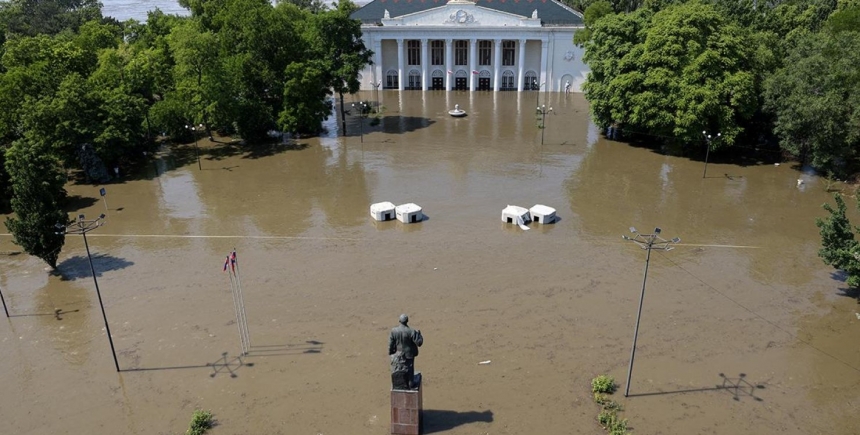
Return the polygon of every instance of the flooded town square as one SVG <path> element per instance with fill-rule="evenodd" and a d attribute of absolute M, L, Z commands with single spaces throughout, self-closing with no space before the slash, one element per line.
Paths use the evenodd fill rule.
<path fill-rule="evenodd" d="M 425 337 L 415 368 L 422 373 L 425 434 L 601 434 L 589 381 L 600 373 L 613 375 L 621 389 L 613 395 L 634 434 L 849 435 L 860 432 L 860 304 L 839 273 L 821 263 L 815 218 L 827 215 L 820 205 L 833 201 L 828 188 L 845 191 L 853 223 L 859 223 L 852 186 L 833 184 L 765 152 L 758 161 L 724 162 L 712 154 L 705 178 L 703 159 L 673 156 L 656 149 L 606 139 L 590 121 L 583 94 L 367 91 L 351 101 L 382 100 L 381 120 L 348 115 L 346 134 L 332 117 L 325 136 L 276 145 L 251 145 L 201 138 L 199 170 L 194 143 L 164 147 L 155 161 L 108 185 L 68 184 L 70 216 L 106 214 L 106 225 L 86 234 L 121 372 L 116 373 L 82 236 L 68 235 L 55 273 L 13 244 L 8 234 L 0 235 L 0 288 L 12 317 L 0 320 L 0 434 L 182 434 L 195 409 L 211 410 L 217 423 L 211 434 L 387 435 L 390 421 L 388 333 L 403 312 Z M 664 238 L 681 237 L 674 251 L 652 251 L 629 398 L 623 395 L 647 252 L 622 238 L 632 225 L 645 234 L 660 226 Z M 235 247 L 239 260 L 250 341 L 250 354 L 242 357 L 225 258 Z M 538 203 L 557 209 L 559 220 L 552 225 L 530 224 L 528 232 L 499 218 L 507 204 L 529 208 Z M 384 201 L 419 204 L 427 216 L 421 223 L 377 222 L 369 217 L 369 205 Z M 552 106 L 541 132 L 534 108 L 539 105 Z M 456 104 L 468 114 L 460 119 L 448 115 Z"/>

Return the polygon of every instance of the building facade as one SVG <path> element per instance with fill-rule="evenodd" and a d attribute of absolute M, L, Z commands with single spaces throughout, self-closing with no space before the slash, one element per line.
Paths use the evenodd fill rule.
<path fill-rule="evenodd" d="M 583 49 L 575 46 L 572 41 L 575 32 L 584 28 L 581 14 L 554 0 L 375 0 L 355 12 L 351 16 L 362 21 L 363 42 L 374 54 L 371 65 L 361 72 L 361 89 L 426 90 L 516 91 L 537 90 L 555 92 L 566 91 L 579 92 L 589 70 L 582 60 Z"/>

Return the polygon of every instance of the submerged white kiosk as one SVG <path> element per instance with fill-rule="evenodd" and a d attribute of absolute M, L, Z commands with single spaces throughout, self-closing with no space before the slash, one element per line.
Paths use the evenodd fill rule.
<path fill-rule="evenodd" d="M 423 213 L 421 207 L 413 203 L 408 203 L 406 204 L 398 205 L 395 209 L 396 219 L 403 223 L 415 223 L 423 221 Z"/>
<path fill-rule="evenodd" d="M 390 202 L 381 202 L 370 205 L 370 215 L 377 221 L 384 221 L 391 220 L 395 218 L 395 205 Z"/>

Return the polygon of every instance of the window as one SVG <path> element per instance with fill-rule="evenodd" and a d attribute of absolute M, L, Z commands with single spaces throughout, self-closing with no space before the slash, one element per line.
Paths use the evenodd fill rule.
<path fill-rule="evenodd" d="M 455 41 L 455 65 L 467 65 L 468 45 L 468 41 L 463 40 Z"/>
<path fill-rule="evenodd" d="M 440 40 L 433 40 L 431 43 L 431 65 L 444 65 L 444 51 L 445 47 L 444 45 L 444 41 Z"/>
<path fill-rule="evenodd" d="M 479 49 L 478 52 L 479 62 L 477 63 L 481 66 L 486 66 L 491 65 L 492 47 L 492 41 L 483 40 L 478 42 Z"/>
<path fill-rule="evenodd" d="M 408 65 L 420 65 L 420 41 L 416 40 L 407 40 L 407 59 Z"/>
<path fill-rule="evenodd" d="M 514 77 L 514 73 L 509 70 L 505 70 L 503 73 L 501 86 L 501 90 L 515 90 Z"/>
<path fill-rule="evenodd" d="M 421 77 L 419 70 L 410 70 L 408 78 L 408 85 L 407 89 L 414 90 L 422 90 Z"/>
<path fill-rule="evenodd" d="M 525 75 L 525 81 L 524 86 L 526 90 L 539 90 L 540 88 L 537 82 L 537 74 L 533 71 L 528 71 Z"/>
<path fill-rule="evenodd" d="M 386 80 L 385 89 L 399 89 L 399 83 L 398 74 L 396 70 L 389 70 L 386 74 Z"/>
<path fill-rule="evenodd" d="M 515 65 L 515 55 L 516 51 L 515 48 L 516 42 L 514 41 L 507 40 L 502 43 L 503 48 L 502 57 L 502 66 L 511 66 Z"/>

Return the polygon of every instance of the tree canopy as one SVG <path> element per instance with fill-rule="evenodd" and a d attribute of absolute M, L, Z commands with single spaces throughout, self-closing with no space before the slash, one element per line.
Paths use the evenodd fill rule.
<path fill-rule="evenodd" d="M 91 0 L 11 0 L 0 4 L 0 150 L 5 151 L 0 176 L 4 196 L 0 206 L 8 203 L 17 216 L 6 222 L 17 243 L 54 266 L 60 246 L 45 222 L 58 218 L 65 196 L 62 185 L 65 170 L 88 169 L 83 166 L 100 161 L 110 165 L 136 158 L 154 147 L 160 132 L 179 140 L 191 140 L 186 124 L 201 125 L 226 135 L 238 135 L 249 144 L 267 139 L 271 129 L 307 134 L 321 131 L 322 121 L 331 114 L 330 95 L 358 91 L 358 72 L 370 62 L 371 53 L 361 42 L 360 23 L 348 17 L 356 6 L 347 0 L 330 10 L 317 0 L 285 1 L 274 5 L 268 0 L 181 0 L 181 4 L 191 11 L 191 17 L 169 16 L 157 10 L 150 12 L 145 24 L 132 20 L 122 23 L 102 16 L 100 2 Z M 8 184 L 11 188 L 11 201 L 7 201 Z"/>
<path fill-rule="evenodd" d="M 720 140 L 709 145 L 730 153 L 735 148 L 766 147 L 789 154 L 828 173 L 843 176 L 858 170 L 857 150 L 860 142 L 860 59 L 860 3 L 856 0 L 795 0 L 760 2 L 753 0 L 647 0 L 643 2 L 588 2 L 585 10 L 586 28 L 575 36 L 574 42 L 584 45 L 591 73 L 583 86 L 596 123 L 602 127 L 616 125 L 628 136 L 640 135 L 655 141 L 700 146 L 703 142 L 702 132 L 721 133 Z"/>

